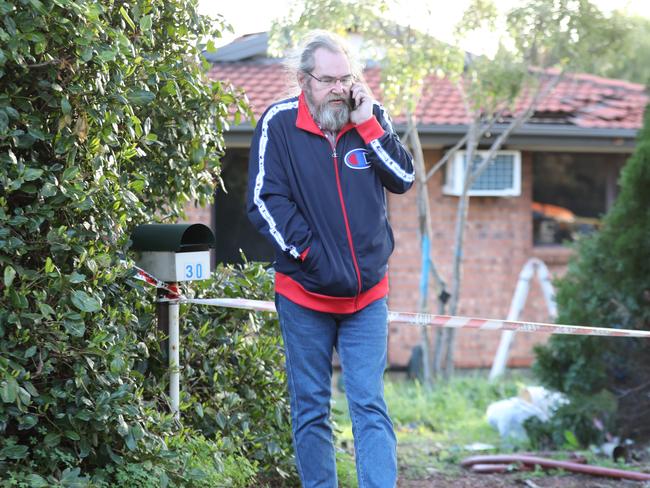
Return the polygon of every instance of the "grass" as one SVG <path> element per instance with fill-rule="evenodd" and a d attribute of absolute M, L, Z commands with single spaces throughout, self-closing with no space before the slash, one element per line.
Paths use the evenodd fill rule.
<path fill-rule="evenodd" d="M 458 462 L 466 456 L 472 454 L 471 444 L 479 442 L 501 448 L 498 434 L 486 421 L 485 412 L 489 403 L 516 395 L 526 378 L 517 376 L 494 383 L 487 382 L 487 373 L 475 373 L 457 377 L 448 382 L 437 382 L 430 389 L 417 382 L 390 377 L 386 379 L 385 396 L 398 440 L 398 458 L 400 477 L 407 479 L 422 479 L 433 471 L 443 471 L 451 474 L 459 471 Z M 353 440 L 345 393 L 337 392 L 334 397 L 333 417 L 337 427 L 338 467 L 340 486 L 344 488 L 357 488 L 352 445 Z"/>

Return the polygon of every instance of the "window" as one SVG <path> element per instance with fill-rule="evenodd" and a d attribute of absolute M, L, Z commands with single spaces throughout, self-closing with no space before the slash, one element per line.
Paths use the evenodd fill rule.
<path fill-rule="evenodd" d="M 519 151 L 499 151 L 495 157 L 488 165 L 476 180 L 469 191 L 469 196 L 519 196 L 521 192 L 521 155 Z M 446 194 L 460 196 L 463 188 L 466 162 L 466 151 L 458 151 L 451 164 L 447 164 L 446 181 L 442 191 Z M 486 155 L 488 151 L 477 151 L 472 166 L 472 171 L 478 166 Z"/>
<path fill-rule="evenodd" d="M 536 153 L 533 157 L 533 196 L 532 213 L 534 234 L 533 239 L 534 245 L 556 245 L 576 240 L 580 235 L 591 233 L 600 228 L 600 219 L 611 207 L 618 191 L 616 181 L 627 156 L 618 154 L 560 153 Z"/>

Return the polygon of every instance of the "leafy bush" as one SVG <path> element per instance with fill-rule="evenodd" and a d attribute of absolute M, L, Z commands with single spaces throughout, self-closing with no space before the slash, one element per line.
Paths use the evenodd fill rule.
<path fill-rule="evenodd" d="M 650 108 L 646 113 L 644 127 L 639 134 L 636 150 L 623 169 L 620 181 L 620 193 L 614 205 L 603 221 L 603 228 L 599 233 L 579 243 L 576 256 L 570 263 L 566 276 L 559 281 L 557 297 L 560 323 L 592 324 L 610 327 L 646 330 L 650 328 L 650 261 L 647 256 L 650 245 L 650 194 L 647 190 L 650 180 Z M 546 346 L 537 348 L 536 373 L 546 385 L 567 394 L 574 404 L 593 396 L 610 394 L 615 396 L 617 406 L 615 416 L 584 410 L 578 417 L 568 418 L 564 425 L 582 425 L 582 434 L 577 437 L 580 442 L 585 443 L 601 438 L 608 419 L 618 435 L 644 440 L 650 439 L 650 426 L 644 420 L 650 410 L 650 344 L 647 339 L 553 336 Z"/>
<path fill-rule="evenodd" d="M 177 425 L 165 411 L 164 383 L 153 371 L 162 364 L 151 322 L 152 294 L 132 284 L 130 266 L 121 263 L 132 227 L 151 220 L 176 221 L 188 200 L 205 203 L 212 195 L 224 146 L 222 135 L 229 112 L 246 113 L 244 98 L 219 82 L 209 84 L 198 60 L 204 38 L 219 36 L 223 26 L 197 14 L 197 0 L 135 0 L 125 3 L 108 0 L 0 0 L 0 283 L 0 485 L 5 486 L 114 486 L 129 478 L 162 486 L 199 486 L 187 476 L 207 453 L 222 453 L 223 466 L 241 464 L 243 475 L 227 482 L 237 485 L 257 467 L 257 462 L 243 460 L 237 448 L 240 436 L 269 454 L 259 458 L 270 465 L 269 445 L 255 436 L 272 431 L 263 421 L 245 433 L 239 420 L 222 436 L 206 420 L 187 432 L 184 444 L 176 440 Z M 198 398 L 206 405 L 221 405 L 233 384 L 226 381 L 230 364 L 224 361 L 213 380 L 218 388 L 185 398 L 185 412 L 196 411 Z M 221 339 L 248 315 L 223 313 L 228 326 L 205 340 Z M 187 371 L 186 388 L 193 393 L 191 376 L 202 370 L 197 365 Z M 258 392 L 263 401 L 273 401 L 276 390 Z M 188 327 L 197 348 L 203 335 Z M 194 323 L 206 323 L 198 311 L 191 313 Z M 283 465 L 284 448 L 279 446 L 277 466 Z M 209 479 L 218 471 L 207 465 L 204 475 Z M 263 364 L 270 371 L 279 372 L 280 364 Z M 259 413 L 270 406 L 246 404 Z M 240 358 L 252 358 L 255 354 L 244 348 Z M 206 437 L 195 437 L 198 428 L 206 428 Z M 263 338 L 259 348 L 271 348 L 269 340 Z M 232 376 L 241 379 L 240 369 Z"/>
<path fill-rule="evenodd" d="M 182 371 L 181 382 L 192 387 L 185 392 L 181 409 L 192 426 L 209 436 L 218 433 L 226 446 L 237 447 L 247 457 L 258 462 L 265 477 L 273 479 L 273 487 L 279 486 L 289 473 L 294 473 L 292 454 L 289 408 L 279 325 L 275 314 L 250 312 L 243 310 L 188 305 L 183 307 L 184 343 L 181 353 Z M 209 297 L 219 296 L 270 300 L 273 296 L 273 282 L 271 274 L 259 264 L 252 263 L 239 270 L 220 268 L 215 281 L 205 283 L 197 293 Z"/>

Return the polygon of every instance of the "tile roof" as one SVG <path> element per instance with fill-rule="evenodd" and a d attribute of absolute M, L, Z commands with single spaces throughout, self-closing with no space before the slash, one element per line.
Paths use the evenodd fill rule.
<path fill-rule="evenodd" d="M 566 77 L 541 104 L 528 124 L 561 124 L 585 128 L 638 129 L 642 126 L 643 112 L 650 99 L 643 85 L 614 79 L 609 79 L 587 74 L 573 74 Z M 245 61 L 214 64 L 209 74 L 212 79 L 229 82 L 245 91 L 258 119 L 268 105 L 284 97 L 287 93 L 287 76 L 280 62 L 267 59 L 260 61 Z M 458 89 L 446 79 L 431 76 L 427 81 L 416 114 L 421 125 L 463 125 L 468 122 Z M 368 68 L 363 74 L 376 97 L 381 100 L 379 68 Z M 527 98 L 524 94 L 515 106 L 515 112 L 522 107 Z M 397 115 L 395 122 L 403 122 L 403 118 Z"/>

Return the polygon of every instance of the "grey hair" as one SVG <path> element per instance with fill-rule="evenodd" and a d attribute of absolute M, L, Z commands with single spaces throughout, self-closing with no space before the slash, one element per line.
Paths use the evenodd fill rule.
<path fill-rule="evenodd" d="M 287 72 L 290 86 L 287 93 L 294 94 L 300 91 L 297 81 L 297 77 L 298 73 L 310 73 L 315 67 L 315 59 L 314 54 L 318 49 L 323 48 L 333 53 L 341 53 L 346 56 L 350 64 L 353 76 L 357 79 L 362 79 L 362 68 L 356 57 L 352 55 L 347 43 L 343 38 L 331 32 L 323 30 L 314 30 L 307 33 L 302 42 L 284 61 L 284 65 Z"/>

